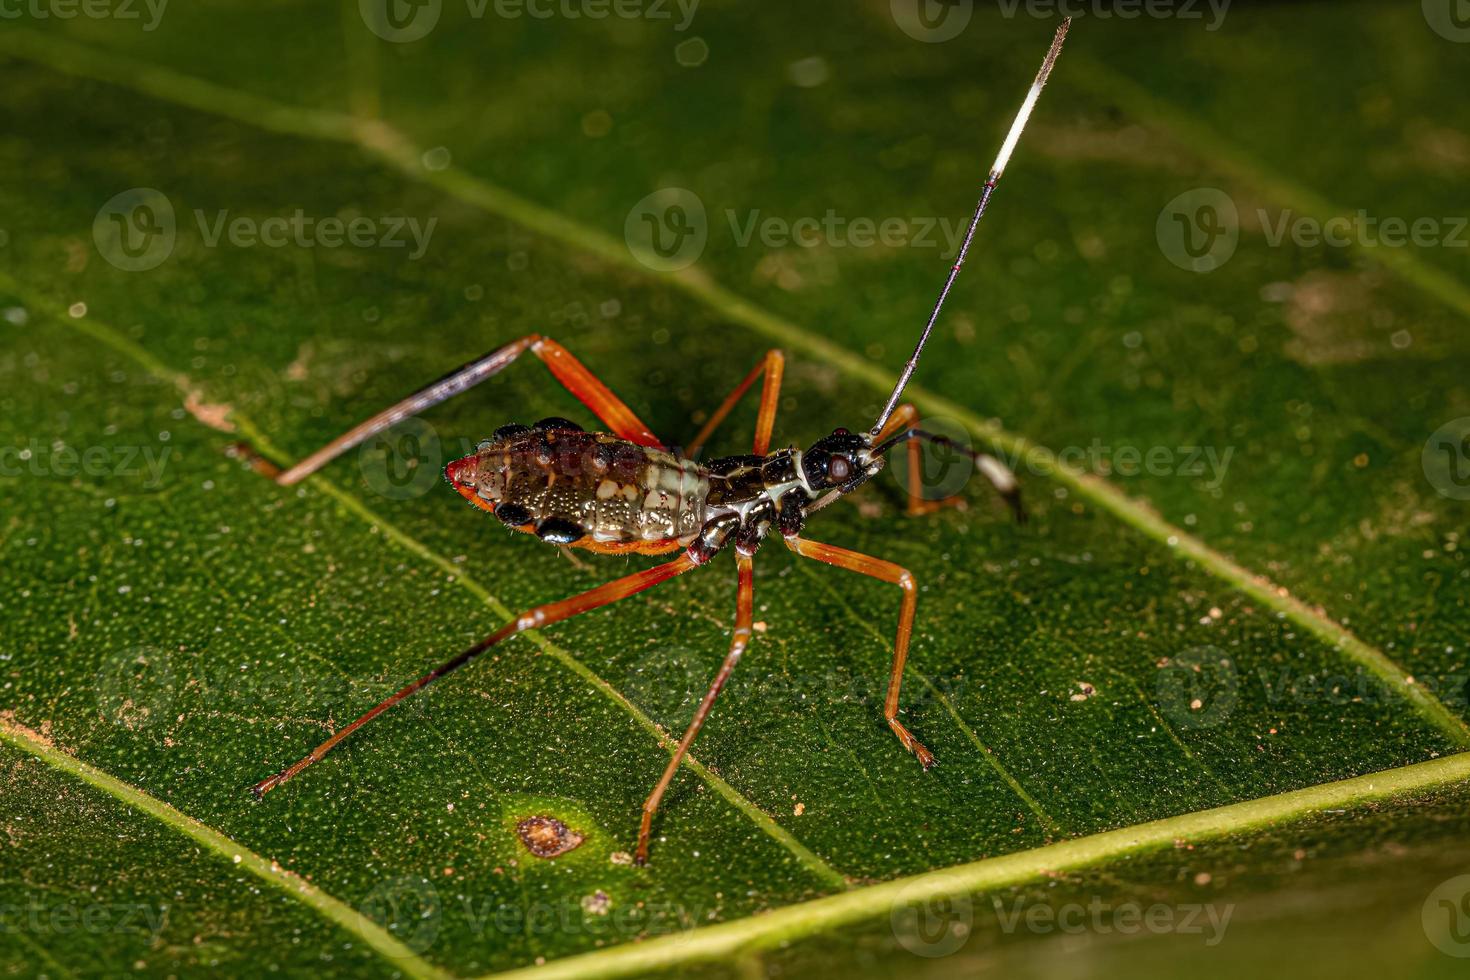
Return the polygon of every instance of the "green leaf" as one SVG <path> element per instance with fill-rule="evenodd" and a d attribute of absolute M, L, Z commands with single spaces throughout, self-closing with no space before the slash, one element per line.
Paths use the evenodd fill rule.
<path fill-rule="evenodd" d="M 0 36 L 7 125 L 0 276 L 0 410 L 4 415 L 0 735 L 8 775 L 0 878 L 30 906 L 169 909 L 157 931 L 0 929 L 0 956 L 20 972 L 87 972 L 100 962 L 162 975 L 218 969 L 472 975 L 558 962 L 568 975 L 689 969 L 735 952 L 741 969 L 808 971 L 834 959 L 867 974 L 918 967 L 889 914 L 899 893 L 1042 902 L 1044 868 L 1066 873 L 1051 901 L 1286 902 L 1388 877 L 1371 908 L 1409 915 L 1452 870 L 1466 746 L 1465 504 L 1438 465 L 1431 434 L 1468 414 L 1463 251 L 1270 244 L 1280 216 L 1442 217 L 1461 175 L 1464 135 L 1440 117 L 1465 60 L 1414 11 L 1337 5 L 1235 13 L 1218 32 L 1181 22 L 1080 19 L 910 394 L 928 418 L 1015 462 L 1033 514 L 1021 528 L 972 480 L 966 509 L 909 519 L 895 476 L 814 517 L 809 535 L 903 564 L 920 582 L 919 616 L 902 701 L 905 721 L 941 760 L 924 773 L 881 721 L 898 590 L 765 547 L 756 561 L 757 636 L 660 809 L 652 864 L 629 865 L 640 808 L 726 650 L 734 574 L 727 560 L 610 608 L 512 641 L 400 706 L 259 804 L 245 789 L 522 609 L 587 589 L 649 562 L 558 553 L 467 508 L 436 477 L 441 465 L 504 422 L 588 414 L 533 362 L 513 369 L 289 490 L 225 453 L 238 440 L 287 463 L 452 366 L 532 331 L 563 341 L 668 440 L 681 443 L 771 345 L 789 353 L 777 440 L 799 444 L 873 418 L 944 271 L 943 224 L 961 221 L 1051 29 L 1043 20 L 980 14 L 959 40 L 925 45 L 898 31 L 886 5 L 821 12 L 700 5 L 693 21 L 472 16 L 450 4 L 426 39 L 391 44 L 366 29 L 357 4 L 169 9 L 155 29 L 85 18 L 8 27 Z M 1170 199 L 1199 187 L 1222 188 L 1242 216 L 1236 252 L 1207 275 L 1178 269 L 1155 229 Z M 647 196 L 672 186 L 700 200 L 707 239 L 695 265 L 651 270 L 623 236 Z M 331 245 L 316 224 L 275 245 L 237 235 L 297 216 L 399 226 L 403 247 Z M 117 250 L 115 220 L 165 199 L 175 222 L 161 252 Z M 1052 954 L 1040 934 L 999 939 L 992 922 L 941 967 Z M 516 831 L 526 816 L 555 816 L 584 840 L 554 860 L 533 856 Z M 742 229 L 807 218 L 823 226 L 817 247 L 742 238 Z M 852 219 L 901 219 L 902 245 L 855 244 Z M 1285 882 L 1279 862 L 1300 849 L 1333 855 L 1328 873 Z M 1281 933 L 1251 928 L 1224 969 L 1269 958 Z M 744 452 L 755 411 L 745 404 L 716 437 L 715 452 Z M 1180 947 L 1152 942 L 1146 955 L 1108 945 L 1106 968 L 1124 973 Z M 1365 858 L 1386 838 L 1412 856 L 1393 877 Z M 1441 955 L 1411 928 L 1384 941 L 1387 952 Z M 1303 69 L 1364 50 L 1342 76 Z"/>

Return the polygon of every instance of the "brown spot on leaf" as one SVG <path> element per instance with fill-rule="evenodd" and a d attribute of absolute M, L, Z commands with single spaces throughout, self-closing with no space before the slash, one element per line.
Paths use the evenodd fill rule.
<path fill-rule="evenodd" d="M 537 815 L 522 819 L 517 825 L 517 832 L 522 842 L 533 855 L 547 859 L 555 858 L 574 849 L 583 843 L 584 837 L 561 821 L 551 816 Z"/>
<path fill-rule="evenodd" d="M 1389 336 L 1392 332 L 1392 315 L 1378 298 L 1376 276 L 1357 272 L 1313 270 L 1292 283 L 1285 303 L 1284 318 L 1293 335 L 1283 348 L 1287 356 L 1306 366 L 1353 364 L 1382 357 L 1390 352 Z"/>

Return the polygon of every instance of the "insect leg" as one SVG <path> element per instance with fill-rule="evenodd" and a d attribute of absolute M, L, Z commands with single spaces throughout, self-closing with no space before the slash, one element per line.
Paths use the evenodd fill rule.
<path fill-rule="evenodd" d="M 898 705 L 903 674 L 914 621 L 917 598 L 917 582 L 909 571 L 895 564 L 836 546 L 814 542 L 792 536 L 783 538 L 785 545 L 799 555 L 897 585 L 903 592 L 903 596 L 888 689 L 884 707 L 884 716 L 890 727 L 903 745 L 916 756 L 926 770 L 936 763 L 933 754 L 908 731 L 898 718 Z"/>
<path fill-rule="evenodd" d="M 667 765 L 660 780 L 644 804 L 635 859 L 638 864 L 645 864 L 648 857 L 652 818 L 685 755 L 709 713 L 715 701 L 750 641 L 753 615 L 753 560 L 750 556 L 737 554 L 738 575 L 737 612 L 728 654 L 696 711 L 674 754 Z"/>
<path fill-rule="evenodd" d="M 429 684 L 461 667 L 501 641 L 526 630 L 540 628 L 607 605 L 645 590 L 699 566 L 701 562 L 684 553 L 672 561 L 617 579 L 574 596 L 534 608 L 522 613 L 478 643 L 404 687 L 337 732 L 296 763 L 255 785 L 252 791 L 257 798 L 299 774 L 304 769 L 321 759 L 339 743 L 359 728 Z"/>
<path fill-rule="evenodd" d="M 991 484 L 1008 505 L 1019 523 L 1026 522 L 1026 513 L 1022 503 L 1019 484 L 1011 470 L 1000 460 L 989 454 L 977 452 L 946 437 L 918 428 L 919 412 L 913 405 L 905 404 L 897 409 L 879 437 L 875 439 L 875 452 L 885 452 L 901 443 L 907 443 L 908 463 L 908 497 L 907 512 L 911 515 L 928 514 L 947 506 L 959 506 L 964 499 L 957 495 L 937 501 L 926 500 L 923 495 L 921 440 L 942 446 L 972 458 L 977 469 Z"/>
<path fill-rule="evenodd" d="M 664 444 L 612 391 L 560 344 L 549 338 L 538 338 L 532 345 L 532 350 L 547 366 L 554 376 L 620 438 L 641 445 L 658 448 Z"/>
<path fill-rule="evenodd" d="M 416 415 L 469 389 L 499 372 L 528 350 L 542 360 L 557 380 L 588 407 L 619 437 L 647 446 L 659 446 L 660 442 L 627 406 L 584 366 L 556 341 L 532 333 L 466 364 L 362 422 L 277 476 L 274 480 L 281 485 L 293 485 L 342 454 L 407 418 Z"/>
<path fill-rule="evenodd" d="M 909 515 L 916 516 L 931 513 L 947 505 L 958 506 L 962 498 L 953 497 L 940 501 L 929 501 L 923 496 L 922 475 L 922 448 L 917 440 L 910 440 L 907 447 L 908 463 L 907 481 L 908 487 L 906 510 Z M 919 419 L 918 409 L 910 403 L 905 403 L 896 410 L 883 430 L 875 440 L 875 444 L 880 445 L 891 436 L 917 423 Z"/>
<path fill-rule="evenodd" d="M 760 411 L 756 429 L 754 453 L 764 455 L 769 446 L 784 368 L 784 353 L 777 349 L 771 349 L 758 365 L 742 380 L 713 413 L 690 444 L 684 450 L 685 455 L 694 458 L 715 430 L 725 419 L 758 378 L 764 376 Z"/>

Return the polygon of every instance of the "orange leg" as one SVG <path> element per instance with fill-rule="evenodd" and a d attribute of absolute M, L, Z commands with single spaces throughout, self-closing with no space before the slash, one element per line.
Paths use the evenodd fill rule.
<path fill-rule="evenodd" d="M 407 418 L 416 415 L 465 391 L 501 371 L 528 349 L 542 360 L 557 380 L 590 409 L 619 437 L 646 446 L 661 446 L 660 441 L 631 410 L 567 350 L 554 340 L 532 333 L 459 368 L 364 421 L 274 478 L 281 485 L 295 484 L 343 453 Z"/>
<path fill-rule="evenodd" d="M 743 379 L 714 412 L 683 453 L 692 459 L 759 377 L 764 376 L 764 380 L 753 448 L 754 454 L 763 455 L 769 450 L 784 368 L 784 354 L 779 349 L 771 349 L 759 364 Z"/>
<path fill-rule="evenodd" d="M 750 642 L 753 616 L 753 557 L 737 554 L 738 577 L 737 613 L 728 654 L 704 697 L 661 778 L 644 804 L 635 859 L 638 864 L 645 864 L 648 857 L 652 819 L 680 764 L 707 717 L 715 701 Z"/>
<path fill-rule="evenodd" d="M 917 585 L 912 573 L 898 565 L 836 546 L 809 541 L 794 536 L 783 539 L 788 548 L 800 555 L 897 585 L 902 589 L 903 596 L 888 689 L 884 707 L 884 716 L 889 726 L 904 746 L 916 756 L 926 770 L 936 763 L 934 756 L 898 719 L 898 707 L 902 680 L 915 614 L 917 598 Z"/>
<path fill-rule="evenodd" d="M 359 728 L 429 684 L 461 667 L 503 640 L 526 630 L 538 628 L 602 607 L 652 587 L 700 565 L 685 553 L 674 560 L 612 581 L 575 596 L 545 605 L 535 607 L 521 614 L 477 644 L 409 684 L 337 732 L 293 765 L 255 785 L 252 792 L 258 797 L 296 776 L 307 767 L 321 759 L 338 744 Z"/>

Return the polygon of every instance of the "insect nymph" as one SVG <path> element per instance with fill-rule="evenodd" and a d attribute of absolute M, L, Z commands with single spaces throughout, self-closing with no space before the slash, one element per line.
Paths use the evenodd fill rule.
<path fill-rule="evenodd" d="M 472 454 L 448 464 L 445 476 L 460 494 L 507 525 L 551 543 L 613 554 L 677 555 L 670 560 L 571 597 L 525 611 L 475 645 L 411 683 L 343 728 L 299 761 L 253 787 L 257 797 L 293 778 L 370 720 L 509 637 L 610 604 L 709 563 L 720 551 L 733 551 L 738 571 L 737 613 L 729 652 L 643 809 L 636 860 L 647 860 L 652 819 L 663 794 L 752 636 L 753 558 L 762 541 L 774 533 L 794 553 L 900 586 L 903 597 L 884 714 L 890 729 L 927 770 L 935 757 L 899 720 L 900 688 L 914 616 L 918 588 L 911 573 L 895 564 L 802 537 L 807 519 L 834 500 L 857 489 L 882 469 L 888 452 L 905 443 L 915 464 L 921 441 L 944 443 L 971 456 L 978 468 L 1021 516 L 1018 487 L 1011 473 L 995 458 L 961 448 L 920 428 L 917 409 L 899 402 L 966 256 L 978 224 L 1061 49 L 1069 22 L 1063 22 L 992 166 L 962 244 L 915 349 L 873 426 L 861 433 L 839 428 L 805 449 L 769 451 L 785 360 L 779 351 L 770 351 L 714 412 L 691 444 L 677 454 L 560 344 L 539 335 L 525 336 L 468 364 L 369 419 L 275 478 L 284 486 L 296 483 L 344 452 L 405 419 L 470 388 L 530 351 L 605 424 L 608 432 L 588 432 L 566 419 L 548 418 L 534 425 L 503 425 Z M 698 450 L 755 382 L 763 379 L 752 453 L 697 463 Z M 933 509 L 911 492 L 910 512 Z M 918 466 L 910 465 L 910 483 L 917 482 Z"/>

